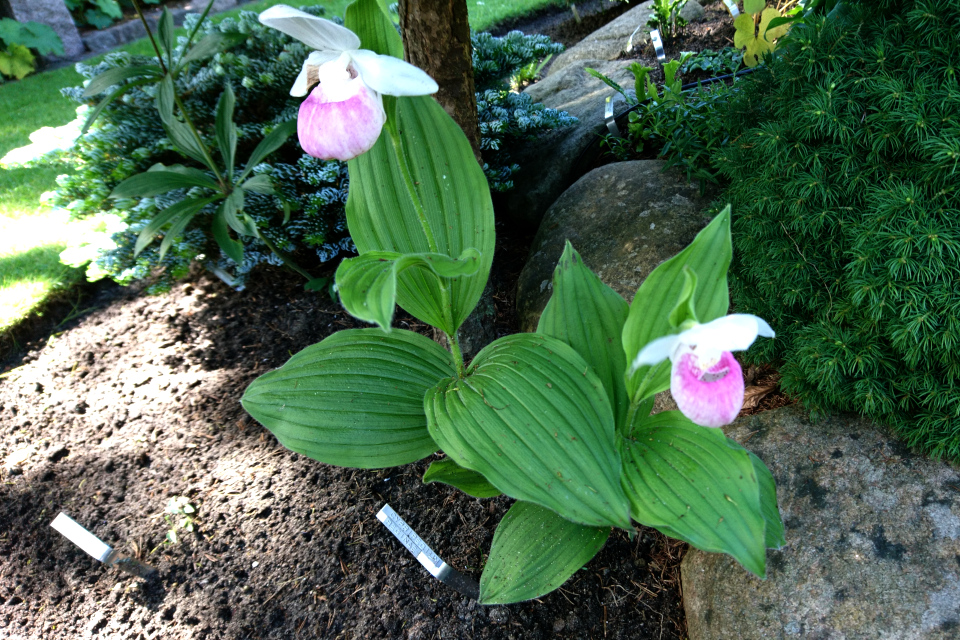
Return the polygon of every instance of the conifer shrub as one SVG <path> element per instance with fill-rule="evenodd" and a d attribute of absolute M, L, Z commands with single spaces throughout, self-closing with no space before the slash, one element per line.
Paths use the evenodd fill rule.
<path fill-rule="evenodd" d="M 757 344 L 747 355 L 753 361 L 782 361 L 783 388 L 817 413 L 850 410 L 895 427 L 907 442 L 933 455 L 960 459 L 960 184 L 957 171 L 960 160 L 960 0 L 866 0 L 797 26 L 776 61 L 744 82 L 723 116 L 731 122 L 734 137 L 715 156 L 716 165 L 732 183 L 721 200 L 734 206 L 733 302 L 737 311 L 766 317 L 778 332 L 777 339 Z"/>
<path fill-rule="evenodd" d="M 75 163 L 75 173 L 61 177 L 51 203 L 69 210 L 75 219 L 112 220 L 100 227 L 112 236 L 105 242 L 84 237 L 69 251 L 74 265 L 93 258 L 88 274 L 94 277 L 108 276 L 124 285 L 154 275 L 149 292 L 162 292 L 187 273 L 197 261 L 235 287 L 241 287 L 250 272 L 260 264 L 280 265 L 282 260 L 256 237 L 240 237 L 244 244 L 243 264 L 238 264 L 222 253 L 210 235 L 212 206 L 197 215 L 161 260 L 158 240 L 134 256 L 137 235 L 160 211 L 187 195 L 184 189 L 153 198 L 116 200 L 108 197 L 117 183 L 158 163 L 200 166 L 176 151 L 164 131 L 154 105 L 155 85 L 135 87 L 103 110 L 93 128 L 79 140 L 66 160 Z M 246 34 L 244 42 L 188 69 L 177 78 L 177 90 L 202 135 L 213 139 L 217 103 L 226 84 L 232 87 L 236 97 L 234 120 L 238 128 L 238 157 L 246 158 L 257 143 L 278 124 L 295 119 L 302 99 L 289 96 L 289 90 L 310 50 L 307 46 L 274 29 L 263 27 L 254 12 L 242 12 L 239 18 L 201 25 L 201 33 Z M 317 160 L 303 153 L 294 135 L 253 172 L 270 175 L 278 195 L 249 194 L 244 208 L 270 243 L 308 269 L 355 249 L 346 229 L 345 210 L 349 182 L 345 163 Z M 503 38 L 474 34 L 478 46 L 480 123 L 487 164 L 484 168 L 492 189 L 505 190 L 512 187 L 511 174 L 519 168 L 512 162 L 509 151 L 531 137 L 572 122 L 573 118 L 507 92 L 507 79 L 519 69 L 563 48 L 543 37 L 515 33 Z M 145 58 L 115 52 L 96 65 L 78 64 L 78 72 L 90 79 L 109 69 L 150 61 Z M 79 86 L 63 92 L 81 103 L 90 102 Z M 199 16 L 188 16 L 185 26 L 191 30 Z M 307 12 L 323 15 L 323 7 L 304 7 Z"/>

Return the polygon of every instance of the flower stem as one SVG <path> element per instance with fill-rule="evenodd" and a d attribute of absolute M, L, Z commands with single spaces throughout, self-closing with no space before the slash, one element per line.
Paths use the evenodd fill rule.
<path fill-rule="evenodd" d="M 452 334 L 447 333 L 446 335 L 454 361 L 458 377 L 462 379 L 465 377 L 465 368 L 463 356 L 458 342 L 457 331 Z"/>
<path fill-rule="evenodd" d="M 257 229 L 256 232 L 259 239 L 267 246 L 269 250 L 280 258 L 286 266 L 295 271 L 309 281 L 314 279 L 313 276 L 300 267 L 284 254 L 278 251 L 274 245 Z"/>

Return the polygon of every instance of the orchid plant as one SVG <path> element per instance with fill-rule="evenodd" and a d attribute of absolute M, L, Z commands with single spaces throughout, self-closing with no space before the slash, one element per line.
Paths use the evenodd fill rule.
<path fill-rule="evenodd" d="M 409 69 L 394 77 L 400 86 L 380 85 L 370 67 L 399 68 L 382 57 L 402 58 L 402 44 L 381 0 L 358 0 L 348 7 L 345 24 L 357 38 L 287 8 L 270 10 L 263 18 L 317 48 L 293 90 L 310 94 L 301 110 L 300 140 L 349 155 L 351 186 L 347 208 L 348 226 L 361 255 L 342 263 L 335 277 L 341 300 L 348 312 L 380 327 L 340 331 L 294 355 L 285 365 L 254 380 L 242 398 L 243 407 L 289 448 L 325 463 L 360 468 L 380 468 L 409 463 L 443 452 L 427 469 L 423 482 L 443 482 L 481 499 L 504 494 L 516 500 L 497 529 L 480 584 L 480 603 L 497 604 L 531 599 L 554 590 L 595 555 L 615 527 L 633 534 L 636 521 L 704 549 L 729 553 L 751 572 L 764 576 L 766 548 L 784 543 L 773 478 L 761 461 L 715 428 L 732 420 L 743 401 L 743 378 L 730 351 L 745 348 L 759 335 L 774 336 L 759 317 L 726 314 L 728 307 L 727 271 L 732 257 L 729 207 L 720 213 L 683 252 L 654 269 L 629 304 L 593 274 L 568 242 L 555 271 L 552 296 L 535 332 L 499 338 L 466 364 L 458 347 L 457 330 L 476 304 L 488 278 L 494 246 L 494 221 L 489 189 L 464 133 L 427 93 L 434 87 Z M 390 327 L 396 304 L 446 334 L 449 350 L 420 334 Z M 655 395 L 672 387 L 682 410 L 650 415 Z M 377 94 L 384 96 L 383 132 L 361 153 L 377 124 Z"/>

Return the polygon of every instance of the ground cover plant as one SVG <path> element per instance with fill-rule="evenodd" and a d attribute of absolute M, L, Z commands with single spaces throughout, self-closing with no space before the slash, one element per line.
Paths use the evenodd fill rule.
<path fill-rule="evenodd" d="M 294 121 L 301 100 L 288 94 L 306 49 L 293 39 L 259 24 L 253 12 L 243 12 L 239 19 L 205 24 L 196 37 L 243 40 L 208 60 L 191 58 L 184 36 L 172 52 L 172 59 L 188 61 L 179 65 L 167 93 L 185 96 L 180 113 L 187 115 L 202 138 L 196 140 L 188 128 L 180 138 L 169 135 L 170 123 L 157 120 L 154 95 L 160 71 L 154 60 L 121 54 L 112 55 L 96 66 L 79 68 L 90 78 L 101 78 L 68 93 L 83 102 L 96 96 L 103 106 L 97 114 L 99 124 L 76 147 L 77 172 L 62 179 L 54 201 L 78 218 L 111 219 L 111 239 L 88 243 L 89 252 L 73 251 L 79 264 L 93 259 L 90 276 L 108 275 L 123 284 L 158 273 L 152 291 L 164 291 L 197 260 L 235 286 L 240 286 L 251 271 L 261 263 L 294 265 L 310 282 L 315 279 L 295 264 L 301 260 L 312 266 L 354 249 L 344 224 L 344 205 L 349 187 L 344 164 L 317 160 L 303 153 L 294 140 L 273 149 L 270 157 L 262 156 L 242 174 L 265 186 L 245 192 L 241 208 L 232 203 L 230 213 L 221 209 L 214 184 L 227 174 L 221 165 L 227 156 L 215 153 L 218 116 L 224 87 L 232 87 L 229 119 L 235 122 L 236 140 L 231 156 L 246 157 L 258 141 Z M 508 78 L 525 66 L 563 49 L 545 38 L 514 33 L 501 38 L 475 33 L 481 144 L 487 159 L 486 173 L 493 189 L 510 189 L 517 166 L 510 160 L 510 149 L 541 132 L 573 123 L 573 119 L 508 91 Z M 123 183 L 158 163 L 203 168 L 207 178 L 163 191 L 139 178 Z M 163 180 L 170 172 L 153 172 L 152 180 Z M 195 18 L 186 24 L 192 30 L 199 26 Z M 181 215 L 180 206 L 191 206 L 189 213 Z M 229 186 L 218 192 L 225 196 L 233 189 Z M 123 93 L 123 100 L 114 99 L 113 93 Z M 162 230 L 162 240 L 150 243 Z"/>
<path fill-rule="evenodd" d="M 794 27 L 786 47 L 765 70 L 740 82 L 742 89 L 724 115 L 734 124 L 734 140 L 714 158 L 731 185 L 723 200 L 733 202 L 735 218 L 734 304 L 738 310 L 769 316 L 780 330 L 777 340 L 759 344 L 747 354 L 752 361 L 782 361 L 783 387 L 818 412 L 852 410 L 895 427 L 908 443 L 936 456 L 960 457 L 960 381 L 958 262 L 960 255 L 960 197 L 955 180 L 960 147 L 960 94 L 956 71 L 960 63 L 960 2 L 889 1 L 843 3 L 827 17 L 813 17 Z"/>
<path fill-rule="evenodd" d="M 598 552 L 614 528 L 633 531 L 633 520 L 711 551 L 727 552 L 754 574 L 765 576 L 766 549 L 784 544 L 773 478 L 763 463 L 717 429 L 737 417 L 744 400 L 743 375 L 730 351 L 745 349 L 759 336 L 774 337 L 772 329 L 758 316 L 728 314 L 727 268 L 730 262 L 730 210 L 723 210 L 684 251 L 659 266 L 648 276 L 630 305 L 586 268 L 569 242 L 554 276 L 554 292 L 535 333 L 499 337 L 467 364 L 459 348 L 458 330 L 479 300 L 490 273 L 494 243 L 493 209 L 488 186 L 462 131 L 435 101 L 422 95 L 434 91 L 417 70 L 401 62 L 402 44 L 378 0 L 358 0 L 347 13 L 347 25 L 361 34 L 280 5 L 260 15 L 262 23 L 297 36 L 316 49 L 305 61 L 293 91 L 310 94 L 299 110 L 298 133 L 302 146 L 319 156 L 347 159 L 353 185 L 347 204 L 348 225 L 360 256 L 343 260 L 336 273 L 336 290 L 347 312 L 380 328 L 341 331 L 293 356 L 282 368 L 259 377 L 244 393 L 242 405 L 288 448 L 328 464 L 366 469 L 410 464 L 442 450 L 447 457 L 430 465 L 423 481 L 448 483 L 478 498 L 505 494 L 517 500 L 499 525 L 479 585 L 480 604 L 507 604 L 540 597 L 558 588 Z M 414 332 L 391 327 L 397 305 L 444 334 L 449 350 Z M 680 409 L 650 416 L 655 395 L 669 387 Z M 394 69 L 387 83 L 377 66 Z M 441 567 L 420 559 L 435 577 Z"/>

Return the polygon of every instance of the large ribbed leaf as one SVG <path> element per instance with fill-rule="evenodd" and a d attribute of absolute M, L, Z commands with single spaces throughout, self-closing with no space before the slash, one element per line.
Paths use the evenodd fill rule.
<path fill-rule="evenodd" d="M 342 303 L 347 311 L 359 319 L 377 324 L 386 331 L 390 330 L 396 303 L 396 290 L 398 276 L 408 269 L 413 268 L 428 270 L 441 277 L 451 278 L 475 274 L 480 264 L 480 256 L 476 250 L 471 248 L 464 251 L 459 258 L 433 253 L 403 255 L 395 252 L 369 251 L 357 257 L 342 261 L 336 272 L 336 281 Z"/>
<path fill-rule="evenodd" d="M 460 466 L 479 472 L 500 491 L 512 497 L 552 509 L 568 519 L 585 525 L 630 527 L 628 502 L 620 483 L 620 457 L 616 447 L 613 413 L 602 383 L 585 360 L 564 342 L 538 334 L 517 334 L 500 339 L 479 352 L 466 379 L 448 378 L 429 391 L 424 400 L 430 433 L 442 450 Z"/>
<path fill-rule="evenodd" d="M 396 330 L 387 335 L 379 329 L 342 330 L 296 354 L 281 368 L 261 376 L 248 387 L 241 401 L 246 410 L 273 433 L 284 446 L 322 462 L 356 468 L 380 468 L 410 463 L 435 452 L 437 448 L 427 431 L 423 405 L 424 393 L 440 379 L 456 374 L 450 354 L 430 339 L 410 331 Z"/>
<path fill-rule="evenodd" d="M 557 338 L 570 345 L 591 365 L 602 381 L 613 406 L 617 425 L 623 424 L 629 405 L 623 374 L 627 365 L 621 341 L 622 331 L 630 308 L 621 296 L 602 282 L 584 263 L 568 241 L 554 273 L 552 295 L 539 321 L 538 332 Z"/>
<path fill-rule="evenodd" d="M 442 306 L 441 280 L 427 270 L 410 270 L 401 275 L 398 282 L 398 304 L 416 317 L 452 335 L 478 302 L 488 276 L 494 248 L 494 217 L 487 182 L 462 131 L 430 96 L 397 99 L 397 115 L 403 148 L 416 193 L 437 246 L 435 252 L 430 248 L 400 170 L 400 159 L 387 132 L 382 135 L 372 150 L 349 162 L 351 185 L 347 205 L 347 218 L 352 237 L 361 253 L 378 250 L 408 254 L 433 252 L 458 257 L 468 248 L 476 248 L 481 254 L 480 267 L 475 275 L 451 280 L 449 311 Z"/>
<path fill-rule="evenodd" d="M 734 440 L 728 438 L 725 443 L 733 449 L 746 451 L 749 456 L 758 480 L 760 493 L 759 497 L 761 510 L 765 524 L 765 544 L 767 548 L 779 549 L 786 544 L 784 527 L 778 507 L 775 481 L 770 471 L 762 460 L 752 452 L 747 450 Z"/>
<path fill-rule="evenodd" d="M 423 321 L 452 334 L 475 307 L 487 281 L 494 250 L 494 217 L 487 181 L 463 132 L 431 96 L 384 99 L 389 121 L 374 148 L 349 162 L 351 185 L 347 205 L 347 219 L 351 235 L 361 254 L 370 251 L 391 251 L 403 254 L 440 253 L 455 258 L 471 247 L 482 254 L 480 267 L 475 275 L 456 278 L 447 285 L 432 272 L 418 269 L 406 271 L 398 280 L 398 304 Z M 361 37 L 362 48 L 402 58 L 402 44 L 381 0 L 359 0 L 348 8 L 345 24 Z M 416 208 L 421 208 L 435 245 L 431 247 Z M 441 290 L 449 286 L 448 294 Z"/>
<path fill-rule="evenodd" d="M 457 488 L 471 496 L 479 498 L 487 498 L 499 496 L 501 492 L 494 487 L 480 473 L 458 466 L 450 457 L 433 462 L 425 473 L 423 479 L 424 484 L 438 482 L 450 485 Z"/>
<path fill-rule="evenodd" d="M 489 557 L 482 573 L 480 587 L 480 603 L 485 604 L 505 604 L 529 600 L 551 592 L 560 586 L 576 571 L 588 562 L 602 548 L 610 533 L 610 527 L 589 527 L 572 523 L 550 510 L 527 502 L 516 502 L 505 515 L 495 533 Z"/>
<path fill-rule="evenodd" d="M 765 575 L 765 522 L 760 503 L 760 485 L 749 454 L 737 445 L 731 446 L 721 430 L 695 425 L 676 410 L 653 415 L 639 427 L 632 438 L 625 439 L 622 444 L 624 465 L 623 483 L 631 502 L 631 515 L 637 522 L 656 528 L 666 534 L 686 541 L 701 550 L 728 553 L 746 568 L 761 577 Z"/>
<path fill-rule="evenodd" d="M 680 299 L 685 284 L 684 267 L 689 267 L 696 275 L 698 284 L 694 306 L 699 322 L 705 323 L 726 314 L 729 306 L 727 273 L 732 257 L 732 248 L 730 230 L 730 209 L 729 204 L 709 225 L 700 232 L 689 246 L 672 258 L 659 265 L 645 280 L 634 297 L 622 336 L 622 343 L 628 363 L 632 362 L 641 349 L 654 339 L 677 332 L 670 324 L 669 317 Z M 658 365 L 641 367 L 626 379 L 627 394 L 635 402 L 669 388 L 670 361 L 666 360 Z"/>

